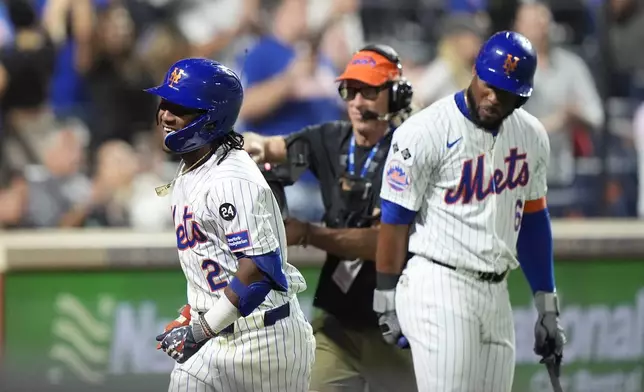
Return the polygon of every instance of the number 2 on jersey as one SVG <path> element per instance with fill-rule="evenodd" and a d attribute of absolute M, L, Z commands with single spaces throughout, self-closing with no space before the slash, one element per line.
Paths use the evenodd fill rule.
<path fill-rule="evenodd" d="M 210 259 L 206 259 L 202 262 L 201 266 L 203 270 L 208 272 L 207 277 L 207 281 L 209 285 L 212 292 L 220 290 L 226 287 L 229 283 L 225 280 L 223 280 L 218 276 L 221 274 L 222 270 L 221 266 L 215 261 Z"/>
<path fill-rule="evenodd" d="M 518 231 L 521 225 L 524 204 L 522 200 L 518 199 L 516 202 L 515 207 L 514 223 L 514 227 L 515 231 Z"/>

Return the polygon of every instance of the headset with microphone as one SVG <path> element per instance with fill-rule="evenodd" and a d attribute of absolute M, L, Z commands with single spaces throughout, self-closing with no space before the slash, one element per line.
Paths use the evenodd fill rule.
<path fill-rule="evenodd" d="M 389 93 L 389 97 L 388 110 L 386 114 L 379 114 L 373 111 L 367 110 L 361 113 L 363 120 L 369 120 L 388 121 L 402 112 L 410 110 L 413 94 L 413 89 L 411 84 L 407 79 L 403 77 L 403 68 L 398 54 L 392 47 L 382 44 L 370 44 L 360 49 L 358 52 L 369 51 L 379 54 L 395 65 L 398 70 L 398 77 L 385 83 Z M 341 96 L 347 96 L 346 88 L 346 83 L 341 83 L 338 89 Z"/>

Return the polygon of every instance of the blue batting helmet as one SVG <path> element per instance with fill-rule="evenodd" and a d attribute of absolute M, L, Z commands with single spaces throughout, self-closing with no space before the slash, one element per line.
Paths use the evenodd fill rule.
<path fill-rule="evenodd" d="M 537 64 L 537 55 L 529 40 L 521 34 L 510 31 L 502 31 L 493 35 L 482 45 L 475 63 L 475 69 L 478 77 L 489 85 L 525 98 L 530 97 L 533 89 L 533 80 Z"/>
<path fill-rule="evenodd" d="M 231 132 L 239 114 L 243 99 L 243 90 L 241 81 L 235 73 L 225 66 L 213 60 L 196 58 L 181 59 L 170 67 L 162 85 L 144 91 L 154 94 L 171 103 L 204 112 L 196 117 L 190 124 L 182 129 L 170 133 L 165 136 L 164 143 L 170 150 L 176 153 L 186 153 L 198 149 Z"/>

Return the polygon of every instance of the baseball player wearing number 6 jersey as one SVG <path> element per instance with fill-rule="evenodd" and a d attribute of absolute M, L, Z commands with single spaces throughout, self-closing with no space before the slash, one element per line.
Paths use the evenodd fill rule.
<path fill-rule="evenodd" d="M 474 69 L 473 80 L 467 90 L 442 99 L 407 120 L 394 134 L 383 176 L 382 199 L 382 218 L 377 255 L 378 282 L 374 298 L 374 310 L 379 313 L 384 339 L 394 344 L 403 335 L 410 342 L 419 392 L 509 392 L 512 386 L 515 356 L 513 319 L 506 282 L 509 271 L 521 266 L 533 292 L 539 316 L 535 329 L 535 352 L 547 360 L 560 363 L 565 337 L 558 321 L 559 309 L 554 283 L 552 234 L 546 203 L 546 169 L 549 153 L 548 136 L 539 121 L 519 107 L 531 96 L 536 57 L 530 42 L 518 33 L 505 31 L 494 35 L 481 47 Z"/>
<path fill-rule="evenodd" d="M 162 350 L 178 362 L 171 375 L 169 391 L 308 391 L 315 342 L 311 328 L 299 306 L 296 295 L 307 287 L 299 270 L 287 263 L 285 231 L 276 199 L 253 160 L 243 149 L 243 138 L 233 130 L 243 99 L 242 85 L 238 77 L 225 66 L 208 59 L 183 59 L 169 69 L 163 84 L 147 91 L 161 97 L 157 120 L 164 133 L 164 150 L 182 156 L 180 172 L 171 184 L 156 189 L 160 197 L 172 191 L 172 209 L 180 263 L 187 280 L 188 307 L 157 339 Z"/>

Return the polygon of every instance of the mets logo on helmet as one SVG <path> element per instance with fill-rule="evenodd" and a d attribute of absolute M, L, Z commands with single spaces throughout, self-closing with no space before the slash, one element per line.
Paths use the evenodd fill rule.
<path fill-rule="evenodd" d="M 505 74 L 508 75 L 516 70 L 518 63 L 521 59 L 517 57 L 515 57 L 511 54 L 507 54 L 503 67 L 505 71 Z"/>
<path fill-rule="evenodd" d="M 174 87 L 173 85 L 178 83 L 180 80 L 185 74 L 183 70 L 177 67 L 175 67 L 172 72 L 168 78 L 168 83 L 169 87 Z"/>

